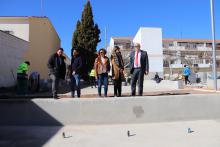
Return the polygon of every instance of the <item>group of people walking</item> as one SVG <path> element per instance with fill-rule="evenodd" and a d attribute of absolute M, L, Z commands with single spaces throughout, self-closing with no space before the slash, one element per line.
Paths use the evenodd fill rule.
<path fill-rule="evenodd" d="M 90 74 L 94 78 L 90 80 L 96 87 L 95 81 L 98 80 L 98 96 L 102 98 L 102 85 L 104 85 L 104 97 L 108 97 L 108 83 L 109 73 L 112 69 L 112 77 L 114 84 L 114 96 L 119 97 L 122 95 L 122 82 L 124 79 L 125 70 L 124 67 L 124 61 L 119 47 L 115 46 L 109 59 L 106 55 L 106 50 L 103 48 L 100 49 L 94 63 L 94 67 Z M 143 95 L 143 88 L 144 74 L 148 74 L 149 70 L 148 57 L 147 52 L 140 49 L 140 44 L 136 42 L 134 46 L 135 50 L 131 52 L 130 57 L 130 71 L 132 75 L 131 78 L 131 95 L 134 96 L 136 95 L 136 84 L 138 80 L 138 95 Z M 64 79 L 66 71 L 65 57 L 63 55 L 63 49 L 59 48 L 55 54 L 51 55 L 48 61 L 48 67 L 50 72 L 49 74 L 52 81 L 52 93 L 54 98 L 57 98 L 57 92 L 60 79 Z M 77 93 L 77 97 L 81 97 L 80 82 L 81 73 L 83 66 L 82 59 L 80 55 L 80 51 L 77 49 L 73 49 L 73 57 L 71 60 L 71 66 L 70 70 L 71 76 L 71 96 L 74 97 L 75 95 L 75 90 Z M 112 68 L 110 65 L 111 62 Z"/>

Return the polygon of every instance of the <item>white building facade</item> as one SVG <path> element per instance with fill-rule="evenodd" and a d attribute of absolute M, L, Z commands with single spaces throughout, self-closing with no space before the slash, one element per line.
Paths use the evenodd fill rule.
<path fill-rule="evenodd" d="M 149 73 L 154 75 L 156 72 L 160 74 L 160 76 L 163 76 L 163 56 L 162 39 L 162 30 L 161 28 L 157 28 L 141 27 L 138 31 L 133 40 L 133 42 L 135 42 L 140 43 L 141 47 L 141 49 L 147 51 L 149 60 Z"/>

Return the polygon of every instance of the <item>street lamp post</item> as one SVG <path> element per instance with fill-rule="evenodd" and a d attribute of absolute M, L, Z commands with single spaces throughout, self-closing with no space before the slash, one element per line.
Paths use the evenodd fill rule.
<path fill-rule="evenodd" d="M 212 47 L 213 55 L 212 53 L 213 59 L 212 69 L 213 71 L 213 80 L 214 90 L 217 91 L 217 77 L 216 72 L 217 74 L 216 69 L 216 51 L 215 36 L 215 24 L 214 13 L 214 9 L 213 0 L 210 0 L 211 17 L 212 35 Z"/>
<path fill-rule="evenodd" d="M 105 27 L 105 46 L 107 52 L 107 27 Z"/>

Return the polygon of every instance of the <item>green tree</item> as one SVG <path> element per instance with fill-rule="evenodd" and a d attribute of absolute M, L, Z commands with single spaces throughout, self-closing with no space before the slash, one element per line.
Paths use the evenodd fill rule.
<path fill-rule="evenodd" d="M 96 56 L 96 49 L 98 44 L 101 40 L 100 39 L 100 31 L 98 25 L 94 23 L 92 9 L 90 1 L 87 1 L 87 2 L 82 13 L 81 21 L 78 21 L 76 27 L 76 29 L 73 34 L 72 46 L 73 48 L 77 48 L 80 50 L 84 63 L 84 67 L 86 67 L 83 72 L 84 73 L 88 76 L 88 72 L 93 68 L 94 61 Z"/>
<path fill-rule="evenodd" d="M 81 26 L 81 22 L 78 20 L 76 25 L 76 29 L 73 34 L 72 44 L 72 48 L 78 48 L 79 47 L 80 35 Z M 71 57 L 73 57 L 73 50 L 71 50 Z"/>

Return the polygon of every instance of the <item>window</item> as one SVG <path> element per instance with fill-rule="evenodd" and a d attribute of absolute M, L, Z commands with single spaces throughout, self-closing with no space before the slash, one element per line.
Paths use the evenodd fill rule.
<path fill-rule="evenodd" d="M 195 44 L 194 43 L 192 47 L 195 49 L 197 48 L 197 45 Z"/>
<path fill-rule="evenodd" d="M 194 64 L 193 66 L 195 67 L 199 67 L 198 64 Z"/>

